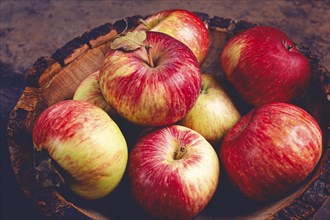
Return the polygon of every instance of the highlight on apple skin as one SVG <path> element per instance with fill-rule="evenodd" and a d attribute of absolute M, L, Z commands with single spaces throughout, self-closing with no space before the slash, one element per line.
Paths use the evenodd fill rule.
<path fill-rule="evenodd" d="M 269 201 L 277 199 L 291 192 L 301 183 L 306 179 L 316 166 L 322 154 L 322 133 L 320 127 L 313 117 L 304 110 L 294 105 L 286 103 L 270 103 L 257 107 L 241 118 L 224 137 L 220 149 L 220 160 L 233 184 L 237 186 L 246 197 L 254 200 L 265 201 Z"/>
<path fill-rule="evenodd" d="M 198 98 L 201 86 L 201 78 L 200 67 L 195 57 L 189 48 L 179 41 L 163 33 L 151 32 L 147 32 L 146 38 L 143 43 L 149 47 L 150 57 L 148 57 L 148 52 L 145 46 L 130 52 L 110 49 L 106 55 L 105 61 L 100 71 L 100 86 L 102 93 L 106 99 L 119 115 L 131 122 L 139 125 L 148 126 L 161 126 L 171 124 L 183 118 L 192 107 Z"/>
<path fill-rule="evenodd" d="M 221 67 L 227 77 L 242 97 L 246 102 L 255 106 L 273 102 L 294 102 L 300 99 L 305 93 L 308 87 L 311 75 L 311 69 L 309 61 L 297 48 L 293 42 L 280 30 L 274 27 L 262 26 L 258 26 L 246 30 L 234 36 L 224 47 L 220 59 Z"/>
<path fill-rule="evenodd" d="M 170 126 L 159 128 L 147 134 L 138 141 L 131 152 L 128 168 L 132 192 L 133 196 L 140 205 L 142 207 L 154 217 L 162 219 L 190 219 L 200 213 L 208 203 L 214 194 L 218 184 L 220 172 L 220 166 L 218 157 L 213 147 L 198 133 L 188 128 L 178 125 L 170 125 Z"/>
<path fill-rule="evenodd" d="M 56 103 L 44 110 L 37 119 L 33 128 L 32 138 L 35 149 L 47 151 L 52 159 L 61 167 L 68 177 L 66 182 L 72 191 L 78 195 L 86 199 L 98 199 L 107 195 L 113 191 L 121 181 L 127 165 L 128 155 L 128 151 L 126 141 L 117 125 L 108 115 L 104 110 L 92 104 L 86 102 L 74 100 L 67 100 Z"/>
<path fill-rule="evenodd" d="M 202 75 L 202 88 L 199 96 L 194 106 L 179 123 L 180 124 L 196 131 L 199 133 L 208 141 L 214 146 L 218 145 L 224 136 L 235 123 L 239 120 L 241 116 L 230 95 L 220 83 L 215 75 L 204 73 Z"/>
<path fill-rule="evenodd" d="M 135 30 L 146 30 L 164 33 L 169 35 L 175 38 L 183 43 L 191 49 L 200 64 L 205 60 L 208 54 L 210 46 L 210 37 L 208 31 L 207 26 L 197 15 L 192 12 L 186 10 L 178 9 L 172 9 L 160 11 L 151 15 L 145 19 L 142 23 L 135 28 Z"/>

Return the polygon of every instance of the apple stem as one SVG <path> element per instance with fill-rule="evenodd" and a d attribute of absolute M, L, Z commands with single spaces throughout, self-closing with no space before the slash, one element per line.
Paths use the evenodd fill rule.
<path fill-rule="evenodd" d="M 149 26 L 144 20 L 140 18 L 139 21 L 140 22 L 149 30 L 150 30 L 153 28 Z"/>
<path fill-rule="evenodd" d="M 149 65 L 153 68 L 154 67 L 154 63 L 152 58 L 150 50 L 152 47 L 151 45 L 146 45 L 145 47 L 147 54 Z"/>
<path fill-rule="evenodd" d="M 200 94 L 206 94 L 206 89 L 204 84 L 202 84 Z"/>

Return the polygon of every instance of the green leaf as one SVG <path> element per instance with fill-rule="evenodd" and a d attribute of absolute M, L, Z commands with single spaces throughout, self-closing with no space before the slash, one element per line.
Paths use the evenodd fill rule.
<path fill-rule="evenodd" d="M 140 48 L 145 46 L 144 41 L 146 38 L 146 32 L 144 31 L 131 31 L 133 32 L 129 32 L 125 35 L 114 39 L 110 46 L 112 50 L 121 49 L 125 51 L 133 51 Z"/>

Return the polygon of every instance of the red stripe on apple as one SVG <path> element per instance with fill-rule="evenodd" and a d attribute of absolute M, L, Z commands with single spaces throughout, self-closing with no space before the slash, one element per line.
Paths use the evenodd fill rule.
<path fill-rule="evenodd" d="M 189 48 L 179 41 L 165 34 L 154 32 L 147 32 L 147 37 L 143 44 L 151 47 L 149 52 L 155 66 L 150 65 L 148 57 L 148 51 L 143 47 L 133 51 L 111 50 L 107 53 L 104 64 L 100 71 L 100 88 L 105 98 L 120 115 L 130 121 L 137 124 L 149 126 L 158 126 L 171 124 L 183 118 L 192 107 L 198 98 L 201 86 L 201 77 L 200 68 L 196 58 Z"/>
<path fill-rule="evenodd" d="M 174 9 L 170 10 L 166 10 L 155 13 L 144 20 L 142 20 L 140 25 L 137 26 L 135 30 L 142 30 L 159 32 L 167 34 L 175 38 L 183 43 L 190 48 L 198 60 L 199 64 L 202 64 L 208 54 L 210 45 L 210 39 L 208 31 L 206 25 L 198 16 L 191 12 L 186 10 L 178 9 Z"/>
<path fill-rule="evenodd" d="M 86 102 L 74 100 L 68 100 L 59 102 L 51 106 L 41 113 L 37 119 L 33 129 L 32 137 L 35 148 L 39 150 L 46 150 L 52 159 L 57 162 L 62 169 L 68 174 L 66 180 L 67 184 L 74 192 L 82 197 L 89 199 L 97 199 L 106 196 L 118 185 L 122 178 L 127 165 L 128 155 L 128 151 L 126 141 L 120 130 L 116 124 L 108 115 L 104 110 L 92 104 Z"/>
<path fill-rule="evenodd" d="M 163 219 L 190 219 L 199 213 L 208 203 L 214 194 L 218 184 L 219 179 L 220 167 L 219 160 L 215 151 L 211 145 L 198 133 L 188 128 L 178 125 L 173 125 L 157 129 L 149 133 L 140 139 L 136 144 L 130 154 L 129 168 L 129 173 L 132 191 L 134 197 L 143 208 L 156 217 Z"/>
<path fill-rule="evenodd" d="M 314 118 L 305 111 L 297 106 L 285 103 L 270 103 L 254 109 L 244 116 L 232 128 L 225 136 L 220 148 L 220 158 L 228 175 L 234 184 L 248 197 L 255 200 L 273 200 L 291 191 L 301 183 L 313 170 L 321 157 L 322 151 L 322 133 L 320 128 Z"/>
<path fill-rule="evenodd" d="M 302 97 L 305 93 L 308 86 L 311 75 L 311 69 L 309 61 L 296 47 L 290 39 L 280 30 L 276 28 L 263 26 L 259 26 L 249 29 L 233 37 L 225 46 L 221 55 L 221 67 L 229 80 L 247 103 L 254 105 L 260 105 L 272 102 L 293 102 Z"/>

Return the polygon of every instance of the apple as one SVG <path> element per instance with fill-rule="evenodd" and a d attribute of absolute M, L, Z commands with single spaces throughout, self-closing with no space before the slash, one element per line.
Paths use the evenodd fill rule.
<path fill-rule="evenodd" d="M 74 94 L 73 99 L 73 100 L 77 100 L 84 101 L 91 103 L 101 108 L 107 112 L 110 116 L 111 117 L 116 117 L 116 113 L 115 112 L 111 106 L 105 99 L 101 91 L 99 84 L 99 70 L 97 70 L 86 77 L 79 85 Z"/>
<path fill-rule="evenodd" d="M 287 103 L 270 103 L 255 108 L 237 122 L 225 136 L 220 147 L 220 159 L 230 179 L 248 198 L 259 201 L 269 201 L 274 200 L 294 190 L 298 185 L 304 181 L 313 170 L 317 164 L 322 154 L 322 133 L 320 127 L 313 117 L 300 107 Z"/>
<path fill-rule="evenodd" d="M 219 144 L 222 138 L 229 129 L 239 120 L 241 116 L 232 99 L 223 86 L 218 80 L 215 75 L 204 73 L 202 76 L 202 88 L 199 96 L 194 106 L 193 107 L 180 122 L 181 125 L 188 127 L 196 131 L 202 135 L 205 139 L 215 146 L 215 145 Z"/>
<path fill-rule="evenodd" d="M 198 133 L 190 129 L 180 125 L 170 125 L 152 131 L 144 136 L 136 143 L 131 152 L 128 167 L 129 177 L 133 196 L 140 205 L 144 209 L 153 216 L 162 219 L 189 219 L 201 212 L 208 203 L 214 194 L 218 184 L 220 172 L 220 166 L 218 157 L 213 147 Z"/>
<path fill-rule="evenodd" d="M 56 103 L 44 110 L 37 119 L 33 128 L 32 138 L 35 149 L 47 151 L 52 159 L 60 166 L 68 177 L 66 180 L 73 192 L 86 199 L 98 199 L 104 197 L 114 190 L 121 180 L 126 169 L 128 157 L 128 151 L 126 141 L 117 125 L 108 115 L 104 110 L 92 104 L 86 102 L 74 100 L 67 100 Z"/>
<path fill-rule="evenodd" d="M 122 132 L 127 142 L 129 142 L 128 137 L 133 140 L 132 136 L 136 136 L 137 131 L 144 129 L 136 126 L 118 115 L 108 102 L 105 99 L 101 91 L 99 84 L 99 70 L 92 73 L 85 78 L 80 84 L 74 93 L 73 100 L 85 101 L 95 105 L 101 108 L 106 111 L 111 118 L 118 126 Z"/>
<path fill-rule="evenodd" d="M 115 110 L 120 115 L 127 120 L 136 124 L 144 126 L 161 126 L 171 124 L 183 118 L 192 107 L 197 99 L 201 88 L 201 78 L 200 67 L 195 57 L 189 48 L 179 41 L 174 38 L 162 33 L 154 32 L 146 32 L 146 38 L 144 41 L 145 47 L 141 47 L 132 51 L 125 51 L 118 49 L 110 49 L 107 54 L 103 65 L 100 70 L 100 88 L 105 98 Z"/>
<path fill-rule="evenodd" d="M 272 102 L 294 102 L 302 97 L 307 89 L 311 75 L 311 69 L 309 61 L 297 48 L 293 42 L 280 30 L 274 27 L 262 26 L 258 26 L 246 30 L 235 36 L 224 46 L 220 60 L 223 71 L 229 80 L 237 90 L 244 100 L 248 103 L 257 106 Z"/>
<path fill-rule="evenodd" d="M 202 64 L 206 57 L 207 57 L 210 45 L 210 39 L 207 27 L 205 23 L 195 14 L 189 11 L 180 9 L 171 9 L 158 12 L 151 15 L 144 20 L 142 20 L 142 23 L 137 26 L 135 30 L 147 30 L 165 33 L 173 37 L 182 42 L 192 50 L 198 60 L 199 64 Z"/>

